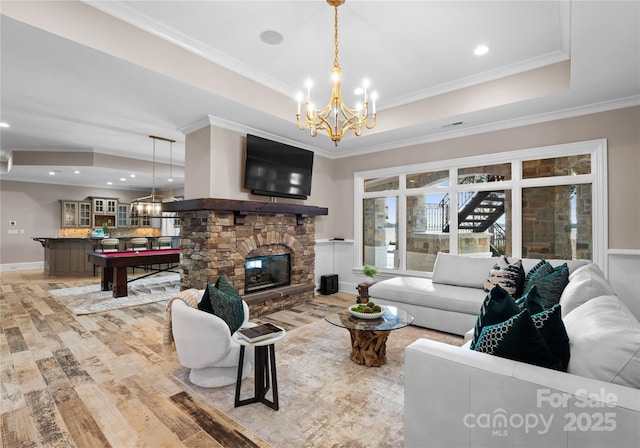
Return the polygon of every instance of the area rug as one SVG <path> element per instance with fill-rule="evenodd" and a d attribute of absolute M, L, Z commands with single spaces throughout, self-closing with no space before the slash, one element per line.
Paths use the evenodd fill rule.
<path fill-rule="evenodd" d="M 189 382 L 187 368 L 172 374 L 194 396 L 223 412 L 239 424 L 277 448 L 310 447 L 403 447 L 404 406 L 403 367 L 404 347 L 422 337 L 462 346 L 463 338 L 413 326 L 391 332 L 387 342 L 387 363 L 380 367 L 367 367 L 355 364 L 350 359 L 350 337 L 348 331 L 334 326 L 322 320 L 289 331 L 284 339 L 276 344 L 276 359 L 280 409 L 276 412 L 259 402 L 234 409 L 235 385 L 218 388 L 202 388 Z M 253 374 L 242 381 L 242 398 L 253 396 Z"/>
<path fill-rule="evenodd" d="M 52 290 L 48 293 L 77 315 L 90 314 L 141 305 L 171 299 L 180 289 L 180 274 L 171 274 L 158 277 L 139 280 L 129 283 L 128 288 L 128 296 L 114 298 L 112 291 L 100 291 L 101 284 Z"/>

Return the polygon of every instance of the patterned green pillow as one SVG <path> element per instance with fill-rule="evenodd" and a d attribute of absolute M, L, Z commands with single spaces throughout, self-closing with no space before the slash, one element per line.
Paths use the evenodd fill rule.
<path fill-rule="evenodd" d="M 560 298 L 569 281 L 569 274 L 567 265 L 565 262 L 564 264 L 555 268 L 551 268 L 551 272 L 547 274 L 543 274 L 549 269 L 542 268 L 532 276 L 528 285 L 527 286 L 527 290 L 535 285 L 538 289 L 542 303 L 545 309 L 550 308 L 559 303 Z"/>
<path fill-rule="evenodd" d="M 527 309 L 501 323 L 484 327 L 473 350 L 505 358 L 549 368 L 556 366 L 557 362 L 534 323 Z"/>
<path fill-rule="evenodd" d="M 521 310 L 508 292 L 499 285 L 495 285 L 489 292 L 484 300 L 477 318 L 474 329 L 474 333 L 470 348 L 473 350 L 483 328 L 487 326 L 500 323 L 521 312 Z"/>
<path fill-rule="evenodd" d="M 553 267 L 546 261 L 542 260 L 542 261 L 532 268 L 529 273 L 526 280 L 524 289 L 523 294 L 525 294 L 534 286 L 536 278 L 541 278 L 553 272 Z"/>
<path fill-rule="evenodd" d="M 532 275 L 539 269 L 543 266 L 548 263 L 545 259 L 541 259 L 537 264 L 532 267 L 526 275 L 525 280 L 525 285 L 528 283 Z"/>
<path fill-rule="evenodd" d="M 231 285 L 224 275 L 221 275 L 215 283 L 215 287 L 226 294 L 231 295 L 241 300 L 242 298 L 235 288 Z"/>
<path fill-rule="evenodd" d="M 219 289 L 215 285 L 207 284 L 204 295 L 198 307 L 201 310 L 214 314 L 224 320 L 229 327 L 231 334 L 235 333 L 241 326 L 244 321 L 244 311 L 242 299 L 240 295 L 228 282 L 225 277 L 220 277 L 216 283 L 220 285 L 223 289 Z"/>

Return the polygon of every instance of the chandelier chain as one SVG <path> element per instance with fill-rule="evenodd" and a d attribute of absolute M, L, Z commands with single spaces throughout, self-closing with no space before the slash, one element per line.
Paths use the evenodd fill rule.
<path fill-rule="evenodd" d="M 335 53 L 334 60 L 334 67 L 339 68 L 338 57 L 339 48 L 338 45 L 338 6 L 334 6 L 335 13 L 334 20 L 334 49 Z"/>

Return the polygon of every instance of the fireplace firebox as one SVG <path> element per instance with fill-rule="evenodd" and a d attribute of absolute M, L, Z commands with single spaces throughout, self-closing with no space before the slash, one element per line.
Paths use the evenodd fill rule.
<path fill-rule="evenodd" d="M 249 257 L 245 258 L 245 293 L 247 294 L 279 287 L 290 285 L 290 275 L 291 269 L 290 254 L 273 255 Z"/>

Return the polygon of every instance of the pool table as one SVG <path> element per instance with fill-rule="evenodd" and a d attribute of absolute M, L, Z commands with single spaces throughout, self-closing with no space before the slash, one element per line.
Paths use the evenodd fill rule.
<path fill-rule="evenodd" d="M 157 250 L 129 251 L 108 252 L 104 253 L 96 252 L 92 252 L 88 253 L 89 262 L 102 267 L 101 290 L 106 291 L 112 289 L 114 298 L 128 296 L 127 279 L 127 269 L 130 267 L 136 267 L 165 264 L 170 264 L 174 266 L 166 269 L 153 269 L 153 272 L 137 279 L 169 270 L 179 263 L 181 250 L 179 249 L 159 249 Z"/>

